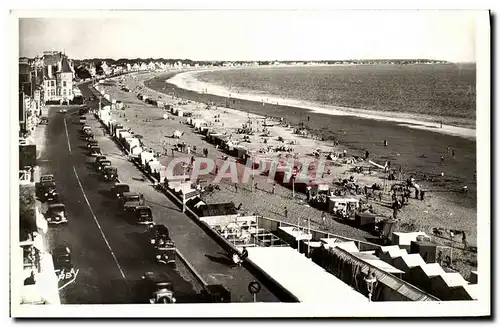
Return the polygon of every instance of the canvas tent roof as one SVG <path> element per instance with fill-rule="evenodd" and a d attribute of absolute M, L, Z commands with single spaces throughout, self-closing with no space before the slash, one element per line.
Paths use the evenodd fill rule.
<path fill-rule="evenodd" d="M 218 216 L 231 215 L 235 215 L 238 213 L 233 203 L 231 202 L 229 203 L 207 204 L 203 205 L 198 208 L 197 213 L 200 217 Z"/>

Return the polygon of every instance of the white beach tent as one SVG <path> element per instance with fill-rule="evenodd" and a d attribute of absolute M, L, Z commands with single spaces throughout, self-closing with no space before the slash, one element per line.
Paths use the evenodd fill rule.
<path fill-rule="evenodd" d="M 183 132 L 178 131 L 180 130 L 175 130 L 173 133 L 173 137 L 176 138 L 180 138 L 183 134 Z"/>

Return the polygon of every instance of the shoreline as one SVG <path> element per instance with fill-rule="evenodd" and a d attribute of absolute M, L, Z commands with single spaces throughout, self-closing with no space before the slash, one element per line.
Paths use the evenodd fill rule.
<path fill-rule="evenodd" d="M 444 117 L 437 117 L 428 115 L 386 111 L 377 111 L 365 109 L 345 107 L 315 103 L 308 101 L 293 99 L 281 98 L 275 95 L 271 95 L 262 93 L 253 93 L 249 90 L 245 90 L 238 88 L 232 88 L 216 84 L 213 84 L 197 79 L 197 75 L 203 73 L 212 71 L 215 69 L 205 69 L 203 70 L 185 71 L 174 75 L 166 80 L 166 83 L 174 85 L 179 88 L 195 92 L 201 94 L 210 94 L 220 97 L 250 101 L 262 103 L 264 99 L 266 105 L 279 105 L 301 109 L 306 112 L 311 112 L 334 116 L 348 116 L 367 119 L 391 122 L 407 128 L 415 128 L 450 135 L 458 136 L 472 140 L 476 140 L 476 128 L 470 128 L 470 124 L 464 118 Z M 451 122 L 457 120 L 462 120 L 461 126 L 452 125 Z M 219 68 L 218 70 L 239 69 L 243 68 Z M 439 121 L 444 122 L 441 129 Z"/>

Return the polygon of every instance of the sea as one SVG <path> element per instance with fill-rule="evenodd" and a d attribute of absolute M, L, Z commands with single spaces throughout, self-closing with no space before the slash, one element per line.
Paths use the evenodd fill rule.
<path fill-rule="evenodd" d="M 474 128 L 476 117 L 476 64 L 423 64 L 403 65 L 387 64 L 385 65 L 340 65 L 318 66 L 277 66 L 242 69 L 216 70 L 197 74 L 196 78 L 204 82 L 230 89 L 235 93 L 239 92 L 247 94 L 261 95 L 264 101 L 266 96 L 271 96 L 315 103 L 324 106 L 335 106 L 370 110 L 434 116 L 436 120 L 444 120 L 451 125 Z"/>

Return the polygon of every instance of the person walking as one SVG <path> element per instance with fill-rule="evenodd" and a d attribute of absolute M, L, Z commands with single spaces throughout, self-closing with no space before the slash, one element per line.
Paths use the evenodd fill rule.
<path fill-rule="evenodd" d="M 288 216 L 288 212 L 287 207 L 284 207 L 284 215 L 287 219 Z"/>
<path fill-rule="evenodd" d="M 326 225 L 326 213 L 323 211 L 321 217 L 323 226 L 324 225 Z"/>
<path fill-rule="evenodd" d="M 275 194 L 275 185 L 276 187 L 275 183 L 273 183 L 272 188 L 272 194 Z"/>
<path fill-rule="evenodd" d="M 440 159 L 440 162 L 442 166 L 444 162 L 444 156 L 442 155 Z"/>
<path fill-rule="evenodd" d="M 452 158 L 455 158 L 455 149 L 452 149 Z"/>
<path fill-rule="evenodd" d="M 468 249 L 468 244 L 467 240 L 466 233 L 464 230 L 462 233 L 462 242 L 464 246 L 464 249 Z"/>

